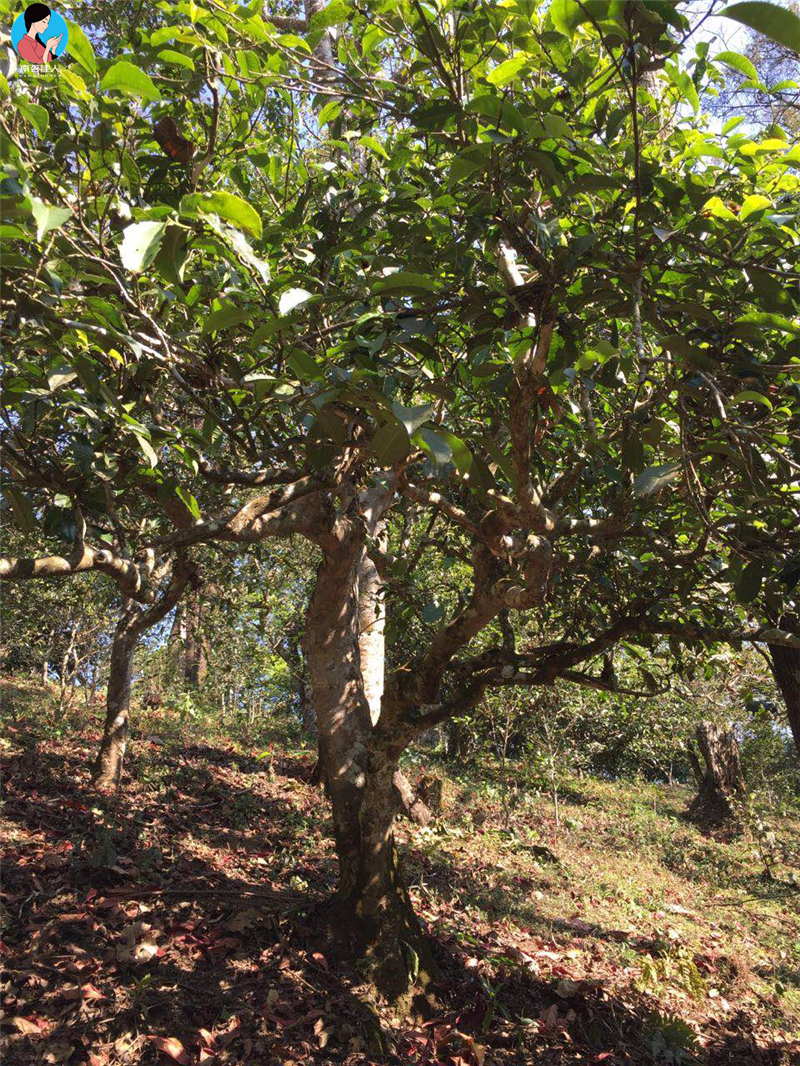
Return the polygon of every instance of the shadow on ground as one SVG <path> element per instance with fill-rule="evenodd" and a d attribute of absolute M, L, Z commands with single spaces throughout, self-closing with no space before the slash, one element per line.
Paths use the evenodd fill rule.
<path fill-rule="evenodd" d="M 44 1063 L 107 1066 L 177 1062 L 184 1066 L 224 1063 L 429 1063 L 433 1066 L 479 1066 L 483 1063 L 576 1063 L 637 1064 L 696 1061 L 680 1052 L 693 1036 L 678 1020 L 659 1017 L 647 997 L 611 995 L 601 982 L 569 981 L 554 967 L 545 975 L 530 971 L 524 952 L 456 936 L 437 921 L 434 948 L 440 969 L 436 1008 L 425 1021 L 401 1022 L 371 1000 L 356 968 L 342 969 L 329 961 L 314 939 L 309 908 L 333 889 L 336 863 L 327 840 L 327 812 L 320 793 L 309 786 L 311 762 L 287 757 L 259 760 L 208 746 L 152 751 L 141 741 L 119 794 L 97 795 L 86 775 L 89 736 L 42 742 L 21 718 L 12 724 L 10 752 L 4 775 L 6 796 L 3 900 L 5 905 L 3 1006 L 6 1066 Z M 760 1047 L 748 1037 L 749 1018 L 742 1016 L 705 1035 L 707 1047 L 695 1046 L 698 1061 L 718 1066 L 788 1066 L 794 1053 L 786 1047 Z M 476 891 L 468 872 L 452 865 L 436 872 L 457 899 Z"/>

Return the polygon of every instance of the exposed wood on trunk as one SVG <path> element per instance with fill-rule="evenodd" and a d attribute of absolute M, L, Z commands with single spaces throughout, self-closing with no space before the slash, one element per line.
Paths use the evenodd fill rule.
<path fill-rule="evenodd" d="M 386 647 L 385 634 L 386 618 L 385 587 L 377 567 L 366 546 L 361 549 L 357 566 L 359 617 L 359 652 L 362 681 L 373 727 L 379 722 L 385 683 L 385 661 Z M 399 810 L 412 821 L 423 826 L 428 825 L 434 814 L 417 794 L 401 770 L 394 773 L 394 792 Z M 383 522 L 373 522 L 371 531 L 379 549 L 385 551 L 387 545 Z"/>
<path fill-rule="evenodd" d="M 383 584 L 376 565 L 365 546 L 360 553 L 358 563 L 359 633 L 359 651 L 364 692 L 369 707 L 372 724 L 376 724 L 380 715 L 385 679 L 385 632 L 386 616 Z"/>

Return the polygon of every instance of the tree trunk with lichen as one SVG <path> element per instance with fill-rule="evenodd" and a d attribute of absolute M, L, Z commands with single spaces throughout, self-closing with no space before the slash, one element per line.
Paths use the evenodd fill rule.
<path fill-rule="evenodd" d="M 745 783 L 741 765 L 738 743 L 732 730 L 723 728 L 708 722 L 701 722 L 696 728 L 696 737 L 705 768 L 699 791 L 689 810 L 690 816 L 699 823 L 713 827 L 723 827 L 736 819 L 735 802 L 745 794 Z"/>
<path fill-rule="evenodd" d="M 339 874 L 338 891 L 322 915 L 324 930 L 334 952 L 363 964 L 379 992 L 391 1001 L 405 997 L 415 977 L 424 978 L 428 953 L 420 926 L 399 875 L 393 829 L 397 806 L 395 777 L 406 740 L 393 738 L 371 715 L 362 672 L 360 637 L 359 573 L 363 555 L 363 526 L 347 519 L 335 519 L 332 535 L 326 539 L 307 618 L 305 648 L 318 727 L 320 758 L 326 790 L 332 805 Z"/>

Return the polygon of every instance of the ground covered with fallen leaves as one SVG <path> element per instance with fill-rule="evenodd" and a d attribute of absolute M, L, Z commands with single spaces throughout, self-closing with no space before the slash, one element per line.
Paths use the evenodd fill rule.
<path fill-rule="evenodd" d="M 701 834 L 682 815 L 691 794 L 684 789 L 581 781 L 563 799 L 558 826 L 550 801 L 512 778 L 512 788 L 497 789 L 490 773 L 452 775 L 428 758 L 425 771 L 443 777 L 444 805 L 433 827 L 399 824 L 400 851 L 417 909 L 431 935 L 441 970 L 436 1007 L 428 1017 L 402 1020 L 372 1000 L 360 974 L 333 964 L 315 942 L 308 920 L 312 905 L 333 889 L 335 873 L 328 808 L 312 777 L 313 751 L 251 744 L 209 734 L 163 710 L 139 713 L 122 786 L 116 793 L 97 793 L 86 769 L 99 739 L 99 704 L 58 723 L 47 695 L 27 684 L 5 685 L 3 854 L 2 1023 L 5 1066 L 37 1063 L 100 1066 L 334 1063 L 487 1066 L 494 1063 L 714 1064 L 779 1066 L 800 1063 L 800 903 L 791 862 L 800 848 L 800 818 L 787 813 L 777 821 L 782 850 L 770 852 L 771 879 L 765 878 L 763 845 L 746 834 L 727 842 Z"/>

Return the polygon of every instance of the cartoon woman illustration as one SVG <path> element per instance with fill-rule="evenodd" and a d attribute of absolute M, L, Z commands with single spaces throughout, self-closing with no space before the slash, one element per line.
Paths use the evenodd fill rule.
<path fill-rule="evenodd" d="M 54 57 L 54 53 L 60 44 L 63 34 L 47 38 L 46 33 L 50 20 L 51 12 L 49 7 L 42 3 L 35 3 L 28 6 L 23 15 L 26 32 L 21 38 L 17 46 L 17 51 L 20 57 L 26 61 L 35 64 L 48 64 Z"/>

